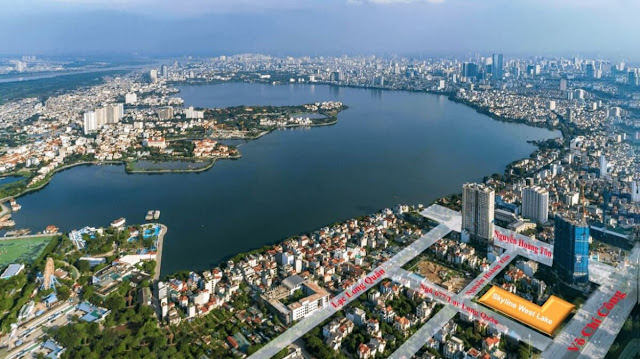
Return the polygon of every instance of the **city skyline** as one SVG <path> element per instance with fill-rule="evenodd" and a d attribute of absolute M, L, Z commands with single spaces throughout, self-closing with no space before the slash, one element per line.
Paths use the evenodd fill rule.
<path fill-rule="evenodd" d="M 631 15 L 634 9 L 640 10 L 638 4 L 624 0 L 609 2 L 606 6 L 594 1 L 580 2 L 523 1 L 516 4 L 505 1 L 472 2 L 464 0 L 435 1 L 387 0 L 332 0 L 328 2 L 283 0 L 230 2 L 225 0 L 207 2 L 196 0 L 182 2 L 178 5 L 168 1 L 153 2 L 138 0 L 110 2 L 99 0 L 69 0 L 48 2 L 37 0 L 24 4 L 0 4 L 0 54 L 34 53 L 44 55 L 83 54 L 180 55 L 208 56 L 249 52 L 281 55 L 399 54 L 409 56 L 431 56 L 448 53 L 503 53 L 507 56 L 540 54 L 545 55 L 608 57 L 615 60 L 635 61 L 640 58 L 636 40 L 630 35 L 640 30 Z"/>
<path fill-rule="evenodd" d="M 232 0 L 0 0 L 0 359 L 57 358 L 440 359 L 600 359 L 640 357 L 640 69 L 637 14 L 640 3 L 625 0 Z"/>

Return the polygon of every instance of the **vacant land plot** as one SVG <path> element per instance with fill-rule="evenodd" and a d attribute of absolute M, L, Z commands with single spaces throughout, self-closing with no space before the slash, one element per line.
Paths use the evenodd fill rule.
<path fill-rule="evenodd" d="M 43 236 L 39 237 L 4 239 L 0 239 L 0 270 L 12 263 L 30 263 L 38 257 L 50 242 L 53 236 Z"/>
<path fill-rule="evenodd" d="M 456 293 L 466 286 L 467 284 L 471 282 L 471 279 L 465 278 L 463 274 L 454 270 L 428 260 L 422 260 L 417 263 L 413 270 L 430 281 L 445 288 L 451 292 Z"/>

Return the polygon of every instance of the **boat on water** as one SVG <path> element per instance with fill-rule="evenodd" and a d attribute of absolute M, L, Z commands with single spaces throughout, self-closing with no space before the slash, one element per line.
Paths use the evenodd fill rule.
<path fill-rule="evenodd" d="M 158 220 L 160 216 L 160 210 L 155 210 L 154 214 L 153 216 L 154 220 Z"/>
<path fill-rule="evenodd" d="M 154 215 L 154 211 L 153 210 L 149 210 L 146 215 L 145 218 L 146 221 L 150 221 L 152 220 Z"/>

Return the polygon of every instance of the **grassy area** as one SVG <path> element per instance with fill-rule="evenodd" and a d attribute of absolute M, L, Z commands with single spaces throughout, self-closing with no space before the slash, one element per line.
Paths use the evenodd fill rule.
<path fill-rule="evenodd" d="M 3 268 L 12 263 L 30 263 L 37 258 L 51 241 L 54 236 L 43 236 L 39 237 L 18 239 L 0 239 L 0 268 Z"/>
<path fill-rule="evenodd" d="M 8 197 L 9 196 L 13 196 L 25 190 L 29 179 L 25 177 L 11 182 L 5 183 L 0 185 L 0 198 Z"/>

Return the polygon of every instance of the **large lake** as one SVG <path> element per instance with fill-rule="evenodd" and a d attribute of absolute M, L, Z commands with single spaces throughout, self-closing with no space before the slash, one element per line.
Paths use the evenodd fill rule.
<path fill-rule="evenodd" d="M 311 85 L 232 84 L 179 87 L 186 106 L 219 107 L 238 105 L 291 105 L 330 100 L 342 101 L 351 108 L 340 114 L 338 123 L 332 126 L 276 131 L 257 140 L 241 144 L 242 159 L 232 161 L 220 161 L 208 171 L 196 174 L 127 175 L 123 166 L 81 166 L 56 174 L 50 184 L 40 191 L 17 199 L 23 209 L 14 216 L 18 228 L 27 227 L 39 232 L 48 224 L 55 224 L 65 231 L 84 226 L 107 226 L 113 219 L 123 216 L 130 223 L 141 223 L 148 209 L 161 209 L 161 222 L 168 225 L 169 231 L 165 239 L 162 267 L 163 274 L 185 269 L 199 270 L 213 266 L 232 255 L 278 241 L 288 236 L 310 231 L 338 221 L 373 212 L 400 203 L 412 204 L 427 203 L 440 196 L 460 192 L 463 182 L 481 180 L 483 176 L 502 172 L 508 163 L 528 155 L 536 149 L 527 140 L 557 137 L 559 132 L 496 121 L 465 106 L 451 102 L 446 97 L 422 93 L 398 92 Z"/>

